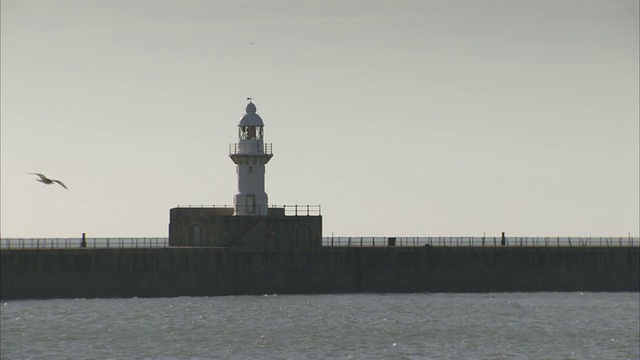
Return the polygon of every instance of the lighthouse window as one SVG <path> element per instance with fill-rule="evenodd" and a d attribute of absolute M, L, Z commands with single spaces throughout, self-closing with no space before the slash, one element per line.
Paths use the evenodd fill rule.
<path fill-rule="evenodd" d="M 239 126 L 239 138 L 242 140 L 251 140 L 255 139 L 259 140 L 263 138 L 263 127 L 259 126 Z"/>
<path fill-rule="evenodd" d="M 242 140 L 251 140 L 255 139 L 259 140 L 263 138 L 263 128 L 260 126 L 239 126 L 239 138 Z"/>
<path fill-rule="evenodd" d="M 253 167 L 251 166 L 249 166 L 249 173 L 252 173 L 253 171 Z"/>

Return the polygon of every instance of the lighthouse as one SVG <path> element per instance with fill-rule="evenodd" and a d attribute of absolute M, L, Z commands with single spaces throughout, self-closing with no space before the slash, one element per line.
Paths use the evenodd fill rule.
<path fill-rule="evenodd" d="M 238 142 L 229 144 L 229 156 L 236 166 L 238 187 L 233 206 L 179 206 L 170 209 L 169 236 L 169 246 L 195 246 L 262 249 L 282 249 L 322 247 L 322 218 L 319 205 L 283 205 L 276 207 L 268 205 L 268 199 L 265 189 L 265 167 L 272 157 L 272 145 L 264 143 L 264 122 L 257 112 L 255 104 L 248 98 L 249 102 L 246 106 L 246 110 L 238 125 Z"/>
<path fill-rule="evenodd" d="M 264 144 L 264 124 L 262 118 L 257 114 L 255 105 L 249 97 L 249 102 L 246 107 L 246 112 L 242 117 L 238 125 L 239 142 L 230 144 L 229 155 L 231 159 L 236 165 L 236 171 L 238 179 L 238 191 L 234 198 L 235 215 L 242 216 L 268 216 L 268 197 L 265 191 L 265 166 L 273 156 L 271 144 Z"/>

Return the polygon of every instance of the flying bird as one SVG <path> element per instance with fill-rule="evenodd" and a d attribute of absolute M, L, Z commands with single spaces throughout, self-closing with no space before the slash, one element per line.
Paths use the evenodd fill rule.
<path fill-rule="evenodd" d="M 68 189 L 67 187 L 62 181 L 48 178 L 44 175 L 40 173 L 30 173 L 28 174 L 36 175 L 40 178 L 35 180 L 38 181 L 48 185 L 50 185 L 54 183 L 56 183 L 60 185 L 66 189 Z"/>

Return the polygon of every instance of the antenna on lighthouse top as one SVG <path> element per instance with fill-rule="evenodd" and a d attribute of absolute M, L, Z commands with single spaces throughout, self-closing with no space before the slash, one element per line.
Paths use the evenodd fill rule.
<path fill-rule="evenodd" d="M 251 97 L 247 97 L 247 101 L 248 99 L 251 103 L 253 99 L 252 97 Z"/>

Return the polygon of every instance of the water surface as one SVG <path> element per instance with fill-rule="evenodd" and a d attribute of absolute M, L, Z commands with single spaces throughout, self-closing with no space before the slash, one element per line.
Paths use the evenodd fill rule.
<path fill-rule="evenodd" d="M 377 359 L 381 358 L 396 359 L 638 359 L 640 355 L 640 299 L 638 293 L 497 293 L 493 294 L 385 294 L 192 297 L 145 299 L 93 299 L 8 301 L 1 305 L 1 359 L 45 359 L 58 358 L 81 359 L 240 359 L 268 358 L 273 359 Z"/>

